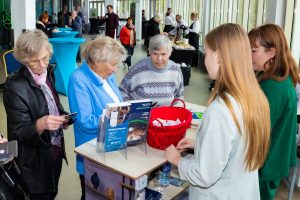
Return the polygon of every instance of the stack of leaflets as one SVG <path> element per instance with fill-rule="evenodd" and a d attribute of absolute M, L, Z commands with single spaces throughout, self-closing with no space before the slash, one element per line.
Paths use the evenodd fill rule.
<path fill-rule="evenodd" d="M 108 152 L 113 151 L 117 151 L 126 147 L 136 145 L 146 141 L 149 120 L 152 101 L 148 99 L 144 100 L 139 100 L 127 102 L 113 103 L 108 103 L 105 110 L 104 110 L 99 123 L 98 132 L 97 143 L 101 143 L 100 147 L 101 151 Z M 98 151 L 100 151 L 97 144 Z"/>

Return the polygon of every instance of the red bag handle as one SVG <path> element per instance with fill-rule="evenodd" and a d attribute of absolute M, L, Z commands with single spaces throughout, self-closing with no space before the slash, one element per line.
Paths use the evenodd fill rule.
<path fill-rule="evenodd" d="M 174 104 L 178 101 L 179 101 L 183 104 L 183 108 L 186 108 L 186 104 L 185 103 L 182 99 L 177 98 L 175 99 L 171 102 L 170 107 L 174 107 Z"/>

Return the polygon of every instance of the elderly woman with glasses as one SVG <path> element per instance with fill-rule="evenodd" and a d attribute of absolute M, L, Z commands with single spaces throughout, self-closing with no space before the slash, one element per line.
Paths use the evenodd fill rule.
<path fill-rule="evenodd" d="M 72 75 L 69 80 L 68 95 L 70 110 L 78 113 L 76 120 L 74 124 L 75 144 L 76 147 L 94 138 L 96 139 L 99 120 L 102 113 L 105 108 L 107 103 L 122 102 L 122 98 L 116 82 L 115 75 L 118 63 L 126 58 L 127 53 L 124 47 L 117 41 L 107 36 L 100 36 L 87 43 L 82 53 L 82 55 L 85 61 Z M 76 167 L 81 181 L 82 193 L 81 199 L 85 199 L 84 167 L 83 158 L 77 154 L 77 159 Z"/>
<path fill-rule="evenodd" d="M 3 96 L 4 104 L 7 115 L 8 140 L 18 140 L 18 161 L 20 165 L 22 175 L 29 190 L 31 200 L 38 199 L 50 200 L 54 199 L 58 191 L 58 183 L 61 171 L 63 158 L 66 160 L 64 145 L 64 138 L 62 128 L 66 128 L 70 122 L 63 116 L 68 113 L 64 111 L 60 102 L 59 97 L 54 87 L 53 68 L 48 65 L 50 57 L 53 51 L 46 35 L 40 29 L 23 33 L 17 40 L 14 50 L 14 55 L 18 61 L 22 64 L 19 70 L 8 77 L 5 87 Z"/>
<path fill-rule="evenodd" d="M 143 59 L 133 66 L 125 76 L 120 84 L 119 88 L 125 101 L 129 100 L 150 99 L 153 101 L 158 103 L 158 105 L 170 105 L 174 98 L 178 98 L 183 99 L 184 93 L 183 76 L 179 64 L 175 63 L 169 59 L 172 51 L 172 46 L 170 41 L 168 37 L 163 35 L 156 35 L 150 40 L 149 47 L 150 57 Z"/>

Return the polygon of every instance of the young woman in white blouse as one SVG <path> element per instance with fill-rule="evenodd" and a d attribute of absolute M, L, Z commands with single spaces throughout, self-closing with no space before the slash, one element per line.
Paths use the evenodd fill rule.
<path fill-rule="evenodd" d="M 163 32 L 169 33 L 176 25 L 176 20 L 173 14 L 172 13 L 172 9 L 170 8 L 168 8 L 166 13 L 165 16 L 165 26 Z"/>
<path fill-rule="evenodd" d="M 190 16 L 192 21 L 192 22 L 189 28 L 186 29 L 189 31 L 189 44 L 195 48 L 196 50 L 196 52 L 194 56 L 193 55 L 192 66 L 198 66 L 198 61 L 199 43 L 199 37 L 200 27 L 200 23 L 198 19 L 198 13 L 196 12 L 192 12 Z"/>
<path fill-rule="evenodd" d="M 206 55 L 205 62 L 210 78 L 216 80 L 215 88 L 208 101 L 208 106 L 197 134 L 195 140 L 183 139 L 178 143 L 177 147 L 172 145 L 166 149 L 166 156 L 167 160 L 178 167 L 180 178 L 190 182 L 189 199 L 194 199 L 209 200 L 214 199 L 247 200 L 260 199 L 258 175 L 258 170 L 263 164 L 268 151 L 270 132 L 270 112 L 268 102 L 257 81 L 252 67 L 251 50 L 250 44 L 246 32 L 240 25 L 234 24 L 224 24 L 210 31 L 205 38 L 205 47 Z M 181 157 L 180 152 L 188 148 L 194 148 L 195 155 L 191 158 Z"/>

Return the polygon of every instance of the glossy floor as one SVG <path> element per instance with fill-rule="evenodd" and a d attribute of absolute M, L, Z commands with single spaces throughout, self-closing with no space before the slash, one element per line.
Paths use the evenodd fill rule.
<path fill-rule="evenodd" d="M 64 162 L 60 180 L 59 187 L 59 192 L 56 200 L 79 200 L 81 193 L 79 178 L 75 168 L 74 138 L 72 125 L 65 133 L 65 137 L 66 145 L 67 155 L 69 162 L 68 167 Z M 193 103 L 202 105 L 206 105 L 209 94 L 208 88 L 210 81 L 206 72 L 204 69 L 192 68 L 192 74 L 190 82 L 190 85 L 185 87 L 185 101 Z M 5 110 L 3 104 L 3 94 L 0 90 L 0 133 L 6 136 L 7 129 L 6 120 L 7 122 Z M 136 47 L 132 60 L 133 64 L 142 59 L 146 57 L 146 51 L 142 44 L 142 41 L 139 41 Z M 280 200 L 287 199 L 287 190 L 286 185 L 282 184 L 276 196 L 275 200 Z M 129 71 L 120 64 L 117 74 L 117 78 L 118 84 L 122 79 L 122 77 Z M 66 96 L 60 95 L 61 101 L 66 110 L 69 110 L 68 101 Z M 4 82 L 5 78 L 3 74 L 3 63 L 1 58 L 0 77 L 0 83 Z M 294 200 L 300 200 L 300 191 L 298 187 L 294 193 Z M 88 36 L 84 36 L 89 40 L 91 38 Z M 2 51 L 1 56 L 2 57 Z"/>

